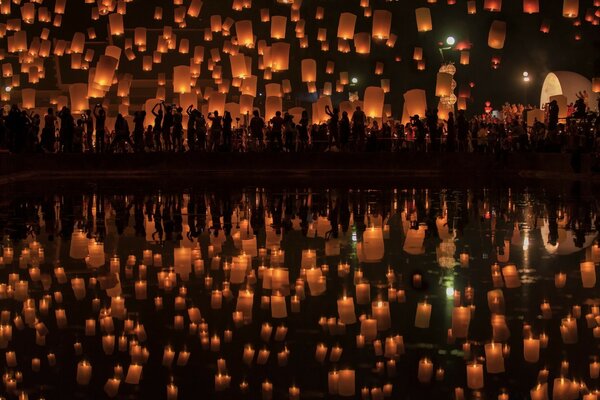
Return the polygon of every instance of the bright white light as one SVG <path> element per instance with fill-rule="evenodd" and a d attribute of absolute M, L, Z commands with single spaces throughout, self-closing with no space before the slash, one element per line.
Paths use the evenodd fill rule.
<path fill-rule="evenodd" d="M 12 89 L 12 87 L 10 86 L 6 86 L 5 89 L 6 92 L 10 92 Z"/>
<path fill-rule="evenodd" d="M 357 84 L 358 82 L 358 78 L 354 77 L 352 77 L 351 82 L 353 84 Z"/>
<path fill-rule="evenodd" d="M 522 75 L 524 76 L 522 77 L 528 77 L 529 75 L 530 74 L 526 71 L 524 71 Z"/>
<path fill-rule="evenodd" d="M 448 298 L 452 298 L 454 295 L 454 288 L 450 287 L 447 287 L 446 290 L 446 295 Z"/>
<path fill-rule="evenodd" d="M 450 37 L 447 37 L 446 41 L 447 45 L 450 45 L 451 46 L 455 44 L 455 38 L 452 36 L 448 36 Z"/>

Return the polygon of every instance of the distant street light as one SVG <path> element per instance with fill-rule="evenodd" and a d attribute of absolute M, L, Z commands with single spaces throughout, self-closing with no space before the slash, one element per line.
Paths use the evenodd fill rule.
<path fill-rule="evenodd" d="M 454 45 L 456 41 L 454 37 L 453 36 L 449 36 L 448 38 L 447 36 L 446 43 L 447 45 L 452 46 Z"/>

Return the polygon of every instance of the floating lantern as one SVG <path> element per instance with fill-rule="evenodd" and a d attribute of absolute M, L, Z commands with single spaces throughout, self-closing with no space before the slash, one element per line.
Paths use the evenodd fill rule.
<path fill-rule="evenodd" d="M 26 109 L 31 109 L 35 108 L 36 101 L 36 90 L 31 88 L 26 88 L 21 91 L 22 97 L 22 107 Z"/>
<path fill-rule="evenodd" d="M 577 17 L 579 13 L 579 0 L 563 0 L 563 17 L 568 18 L 577 18 Z"/>
<path fill-rule="evenodd" d="M 238 45 L 248 47 L 254 47 L 254 38 L 252 22 L 251 20 L 242 20 L 235 23 L 236 34 L 238 43 Z"/>
<path fill-rule="evenodd" d="M 523 12 L 527 14 L 539 13 L 539 0 L 523 0 Z"/>
<path fill-rule="evenodd" d="M 354 43 L 357 54 L 369 54 L 370 52 L 371 40 L 371 36 L 366 32 L 362 32 L 354 34 Z"/>
<path fill-rule="evenodd" d="M 317 65 L 316 60 L 312 59 L 303 59 L 301 62 L 302 82 L 316 82 L 317 78 Z"/>
<path fill-rule="evenodd" d="M 449 73 L 443 72 L 437 72 L 436 90 L 435 95 L 440 97 L 447 96 L 453 93 L 452 85 L 453 79 L 453 75 Z"/>
<path fill-rule="evenodd" d="M 416 20 L 418 32 L 427 32 L 432 30 L 432 26 L 431 13 L 429 8 L 425 7 L 415 8 Z"/>
<path fill-rule="evenodd" d="M 506 22 L 497 20 L 494 20 L 491 25 L 488 37 L 488 46 L 494 49 L 503 49 L 506 35 Z"/>
<path fill-rule="evenodd" d="M 272 16 L 271 19 L 271 38 L 276 39 L 284 39 L 286 36 L 287 17 L 283 16 Z"/>
<path fill-rule="evenodd" d="M 337 37 L 341 39 L 349 40 L 354 38 L 354 33 L 357 16 L 351 13 L 345 12 L 340 14 L 338 26 Z"/>
<path fill-rule="evenodd" d="M 392 21 L 392 15 L 391 11 L 378 9 L 374 12 L 373 16 L 372 29 L 372 37 L 381 40 L 386 40 L 390 37 L 390 33 Z"/>
<path fill-rule="evenodd" d="M 488 11 L 495 12 L 500 12 L 502 7 L 502 0 L 484 0 L 484 4 L 483 8 Z"/>

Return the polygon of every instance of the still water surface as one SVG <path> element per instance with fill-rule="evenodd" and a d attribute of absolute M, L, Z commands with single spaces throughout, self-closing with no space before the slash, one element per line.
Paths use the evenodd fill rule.
<path fill-rule="evenodd" d="M 176 389 L 180 398 L 269 398 L 288 398 L 298 388 L 302 398 L 332 398 L 335 391 L 374 398 L 391 394 L 391 398 L 452 398 L 463 389 L 465 398 L 495 399 L 504 391 L 513 399 L 529 398 L 531 389 L 555 390 L 554 378 L 576 381 L 581 395 L 598 388 L 598 380 L 590 376 L 590 364 L 598 354 L 599 299 L 594 283 L 595 265 L 582 276 L 580 262 L 600 260 L 595 242 L 598 224 L 596 199 L 571 193 L 549 194 L 542 189 L 485 189 L 463 190 L 392 187 L 385 189 L 288 189 L 256 188 L 207 190 L 198 186 L 175 192 L 137 187 L 116 191 L 84 184 L 74 188 L 51 188 L 6 196 L 0 206 L 3 264 L 1 280 L 3 391 L 12 397 L 24 391 L 32 398 L 107 398 L 105 385 L 114 385 L 118 398 L 161 399 Z M 540 339 L 539 360 L 524 361 L 524 339 Z M 138 385 L 132 382 L 138 365 L 142 372 Z M 430 319 L 420 312 L 430 307 Z M 91 367 L 89 384 L 85 369 Z"/>

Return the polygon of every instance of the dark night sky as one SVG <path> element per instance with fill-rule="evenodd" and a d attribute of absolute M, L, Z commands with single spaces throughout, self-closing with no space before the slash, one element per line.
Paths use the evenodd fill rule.
<path fill-rule="evenodd" d="M 355 32 L 371 32 L 371 18 L 365 18 L 357 0 L 340 1 L 303 0 L 300 16 L 306 20 L 306 32 L 310 39 L 310 48 L 300 49 L 294 34 L 294 24 L 289 21 L 289 5 L 278 4 L 273 0 L 253 0 L 252 9 L 239 12 L 231 10 L 232 0 L 217 1 L 206 0 L 199 19 L 188 18 L 188 28 L 203 28 L 209 25 L 209 16 L 215 14 L 254 21 L 254 34 L 269 43 L 270 23 L 260 23 L 259 8 L 269 7 L 272 15 L 288 15 L 287 41 L 292 43 L 289 73 L 274 74 L 274 83 L 286 78 L 291 79 L 294 90 L 304 93 L 303 99 L 310 99 L 305 86 L 299 82 L 301 58 L 314 58 L 318 60 L 319 88 L 323 87 L 323 81 L 331 81 L 334 86 L 340 71 L 348 71 L 350 76 L 356 76 L 360 82 L 355 89 L 362 96 L 365 86 L 378 85 L 381 78 L 391 78 L 392 90 L 385 101 L 392 104 L 395 116 L 402 111 L 402 93 L 413 88 L 427 88 L 430 105 L 437 102 L 433 95 L 436 73 L 441 61 L 437 43 L 452 35 L 460 42 L 469 41 L 472 45 L 470 66 L 458 65 L 458 51 L 446 51 L 447 59 L 457 61 L 457 73 L 455 77 L 460 87 L 471 82 L 476 83 L 472 93 L 474 104 L 469 106 L 470 110 L 480 112 L 484 101 L 491 100 L 496 107 L 505 101 L 523 101 L 525 90 L 521 77 L 523 71 L 528 70 L 532 77 L 528 91 L 529 103 L 539 102 L 539 92 L 545 73 L 555 70 L 572 70 L 589 78 L 600 75 L 600 28 L 583 20 L 586 10 L 593 7 L 592 0 L 580 0 L 579 27 L 572 26 L 574 20 L 562 18 L 562 0 L 540 0 L 540 14 L 523 15 L 521 0 L 504 0 L 502 12 L 494 13 L 483 10 L 483 0 L 477 0 L 478 13 L 470 16 L 466 11 L 466 0 L 457 0 L 455 5 L 447 5 L 446 0 L 440 0 L 435 4 L 427 4 L 425 0 L 385 2 L 380 0 L 371 0 L 372 9 L 384 8 L 393 11 L 392 32 L 399 36 L 394 50 L 373 40 L 370 55 L 337 53 L 336 31 L 340 12 L 349 11 L 359 15 Z M 173 11 L 172 0 L 136 0 L 127 4 L 126 29 L 141 26 L 160 29 L 164 25 L 173 25 Z M 84 31 L 90 24 L 96 28 L 99 43 L 105 41 L 107 18 L 103 17 L 98 21 L 90 21 L 91 6 L 80 1 L 68 0 L 62 27 L 58 30 L 53 27 L 51 37 L 70 40 L 74 31 Z M 190 56 L 172 52 L 163 56 L 163 66 L 156 66 L 152 72 L 141 72 L 141 56 L 131 63 L 122 58 L 120 72 L 132 72 L 144 78 L 154 79 L 159 71 L 171 73 L 173 65 L 187 64 Z M 507 35 L 504 50 L 493 50 L 486 45 L 490 23 L 496 19 L 507 21 Z M 433 32 L 417 33 L 414 8 L 428 5 L 432 8 Z M 212 44 L 204 42 L 201 31 L 177 31 L 178 37 L 190 37 L 190 48 L 198 44 L 206 46 L 205 60 L 211 46 L 222 45 L 221 35 L 215 34 Z M 87 80 L 87 71 L 70 71 L 68 55 L 61 63 L 65 81 L 82 82 Z M 423 47 L 427 67 L 426 71 L 417 71 L 412 55 L 414 45 Z M 330 51 L 324 54 L 315 38 L 319 27 L 327 27 Z M 336 61 L 336 72 L 333 78 L 323 73 L 328 60 Z M 384 76 L 373 76 L 375 61 L 385 61 Z M 152 18 L 155 6 L 164 6 L 164 21 L 156 21 Z M 549 35 L 539 31 L 542 19 L 551 19 L 551 29 Z M 325 19 L 321 21 L 314 20 L 316 6 L 325 6 Z M 491 69 L 491 58 L 494 54 L 501 57 L 501 64 L 498 70 Z M 27 26 L 29 39 L 40 32 L 40 25 Z M 87 44 L 96 50 L 96 57 L 103 52 L 104 43 Z M 155 47 L 157 32 L 148 36 L 149 51 Z M 225 56 L 222 63 L 225 76 L 231 73 Z M 343 99 L 340 95 L 333 96 L 334 104 L 348 97 L 345 92 Z M 201 78 L 210 76 L 204 62 Z M 54 0 L 47 0 L 43 3 L 53 10 Z M 256 54 L 256 49 L 242 49 L 245 54 Z M 123 37 L 116 39 L 115 44 L 121 45 L 125 42 Z M 575 33 L 581 34 L 582 40 L 575 41 Z M 125 37 L 133 37 L 133 31 L 127 31 Z M 18 11 L 17 7 L 13 5 L 13 17 Z M 401 62 L 393 61 L 398 55 L 402 58 Z M 253 67 L 256 73 L 256 57 Z"/>

